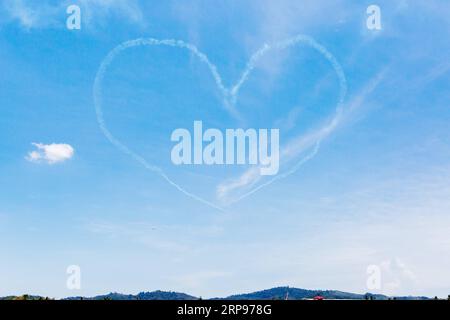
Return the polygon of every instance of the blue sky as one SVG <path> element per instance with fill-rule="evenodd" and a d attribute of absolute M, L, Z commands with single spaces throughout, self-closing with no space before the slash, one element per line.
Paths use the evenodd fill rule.
<path fill-rule="evenodd" d="M 370 31 L 366 27 L 368 1 L 169 1 L 160 2 L 107 0 L 77 1 L 3 1 L 0 6 L 0 245 L 0 295 L 30 293 L 52 296 L 91 295 L 114 291 L 130 293 L 160 289 L 182 291 L 206 297 L 221 296 L 281 285 L 366 292 L 367 266 L 379 265 L 382 270 L 382 293 L 447 296 L 450 284 L 450 147 L 450 116 L 449 3 L 445 1 L 377 1 L 382 13 L 382 31 Z M 255 178 L 248 167 L 174 167 L 170 160 L 170 133 L 177 128 L 192 128 L 193 120 L 202 120 L 207 128 L 280 128 L 281 150 L 292 150 L 281 159 L 280 175 L 287 172 L 306 156 L 308 160 L 295 172 L 268 185 L 238 202 L 232 202 L 250 190 L 271 180 Z M 120 52 L 108 68 L 101 82 L 104 120 L 112 134 L 147 163 L 158 167 L 177 185 L 222 210 L 186 195 L 111 143 L 99 127 L 93 96 L 94 83 L 99 67 L 110 51 L 125 41 L 141 38 L 174 39 L 195 45 L 216 66 L 225 87 L 230 88 L 237 82 L 252 55 L 267 43 L 271 45 L 300 34 L 316 39 L 339 63 L 345 75 L 347 90 L 341 117 L 331 130 L 322 131 L 333 121 L 341 87 L 333 67 L 320 52 L 306 45 L 273 51 L 261 57 L 239 92 L 235 106 L 242 118 L 237 119 L 224 107 L 223 98 L 208 67 L 188 50 L 163 46 L 139 46 Z M 75 264 L 82 268 L 82 290 L 73 291 L 66 289 L 66 267 Z M 66 30 L 67 6 L 74 3 L 81 6 L 82 30 Z M 237 185 L 241 186 L 221 197 L 220 187 Z M 39 159 L 30 159 L 31 151 L 38 152 Z M 313 149 L 320 136 L 320 149 Z"/>

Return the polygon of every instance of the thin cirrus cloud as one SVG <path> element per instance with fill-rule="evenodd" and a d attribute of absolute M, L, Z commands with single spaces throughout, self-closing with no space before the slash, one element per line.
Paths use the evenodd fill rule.
<path fill-rule="evenodd" d="M 22 28 L 29 29 L 56 27 L 65 27 L 64 18 L 66 14 L 66 8 L 70 5 L 76 4 L 80 6 L 82 18 L 82 26 L 88 26 L 102 24 L 104 19 L 112 15 L 116 15 L 121 17 L 132 23 L 142 24 L 143 19 L 142 12 L 137 1 L 131 0 L 90 0 L 68 1 L 62 1 L 56 4 L 51 1 L 17 0 L 4 0 L 0 5 L 0 23 L 18 23 Z"/>
<path fill-rule="evenodd" d="M 74 156 L 74 149 L 71 145 L 67 144 L 53 144 L 31 143 L 37 150 L 30 151 L 26 157 L 26 160 L 33 163 L 42 163 L 53 164 L 60 163 L 66 161 L 70 159 Z"/>
<path fill-rule="evenodd" d="M 319 151 L 319 145 L 321 141 L 329 136 L 341 125 L 345 122 L 350 121 L 351 115 L 365 103 L 365 101 L 378 86 L 384 78 L 388 68 L 386 66 L 374 76 L 352 99 L 346 106 L 346 111 L 343 115 L 337 114 L 330 120 L 328 120 L 328 124 L 320 128 L 303 135 L 296 137 L 280 150 L 280 158 L 285 165 L 295 159 L 300 155 L 307 153 L 300 161 L 285 173 L 281 174 L 258 186 L 254 186 L 263 178 L 259 173 L 259 167 L 254 167 L 250 168 L 237 178 L 233 179 L 229 179 L 218 185 L 216 189 L 216 196 L 218 200 L 225 204 L 231 204 L 240 200 L 254 193 L 263 187 L 268 185 L 297 171 L 302 165 L 316 156 Z M 233 199 L 232 194 L 237 191 Z M 250 186 L 255 188 L 249 190 Z M 312 152 L 306 152 L 312 149 Z"/>

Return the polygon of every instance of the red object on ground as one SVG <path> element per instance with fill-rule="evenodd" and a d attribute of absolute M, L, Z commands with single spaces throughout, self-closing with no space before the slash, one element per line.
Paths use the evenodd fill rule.
<path fill-rule="evenodd" d="M 316 296 L 312 299 L 315 300 L 324 300 L 324 297 L 320 296 Z"/>

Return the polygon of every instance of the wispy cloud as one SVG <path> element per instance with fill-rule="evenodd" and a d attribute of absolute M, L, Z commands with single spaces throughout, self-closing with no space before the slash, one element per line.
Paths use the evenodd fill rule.
<path fill-rule="evenodd" d="M 12 23 L 17 22 L 21 26 L 26 29 L 46 28 L 50 27 L 61 28 L 65 27 L 66 8 L 70 5 L 79 5 L 81 9 L 82 26 L 92 26 L 103 25 L 105 20 L 115 15 L 121 18 L 126 22 L 137 24 L 143 24 L 143 15 L 137 0 L 93 0 L 63 1 L 56 3 L 52 1 L 14 0 L 5 0 L 0 7 L 0 11 L 4 16 L 1 21 L 8 23 Z"/>
<path fill-rule="evenodd" d="M 302 1 L 292 1 L 288 0 L 276 1 L 265 0 L 253 2 L 255 19 L 260 23 L 260 33 L 266 37 L 275 38 L 284 37 L 289 34 L 295 33 L 301 31 L 307 34 L 309 29 L 326 28 L 330 29 L 340 23 L 353 14 L 357 6 L 353 5 L 341 0 L 316 1 L 312 0 Z M 326 14 L 330 12 L 334 14 Z"/>
<path fill-rule="evenodd" d="M 400 258 L 396 257 L 395 259 L 390 259 L 382 261 L 379 265 L 382 272 L 381 293 L 388 295 L 394 295 L 400 291 L 398 290 L 403 290 L 407 287 L 413 286 L 417 281 L 417 276 Z"/>
<path fill-rule="evenodd" d="M 363 105 L 368 97 L 377 87 L 384 77 L 387 69 L 383 69 L 366 84 L 351 100 L 345 107 L 345 112 L 336 114 L 332 118 L 327 120 L 326 125 L 293 139 L 280 149 L 280 158 L 282 167 L 291 165 L 290 169 L 285 171 L 277 176 L 261 184 L 255 188 L 249 191 L 250 188 L 255 186 L 262 178 L 257 167 L 253 167 L 249 169 L 236 179 L 230 179 L 220 184 L 217 188 L 216 195 L 219 200 L 225 203 L 230 204 L 242 199 L 252 194 L 261 188 L 268 185 L 293 173 L 299 169 L 303 164 L 315 157 L 319 150 L 320 144 L 323 140 L 333 133 L 337 128 L 345 122 L 348 122 L 353 114 Z M 303 156 L 297 164 L 292 165 L 293 161 L 303 155 Z M 231 196 L 232 192 L 236 194 Z"/>
<path fill-rule="evenodd" d="M 26 29 L 46 27 L 53 24 L 55 18 L 59 12 L 59 5 L 51 5 L 44 1 L 34 2 L 36 1 L 18 0 L 5 0 L 0 7 L 0 10 L 3 14 L 3 21 L 10 22 L 16 22 L 21 26 Z"/>
<path fill-rule="evenodd" d="M 287 116 L 279 119 L 275 121 L 274 126 L 276 128 L 283 128 L 284 131 L 289 131 L 295 127 L 298 120 L 303 110 L 303 108 L 299 106 L 295 107 L 289 112 Z"/>
<path fill-rule="evenodd" d="M 36 16 L 36 12 L 29 8 L 24 5 L 23 1 L 19 0 L 17 1 L 7 1 L 3 4 L 5 8 L 10 15 L 12 20 L 17 20 L 20 24 L 26 28 L 29 28 L 35 25 L 37 17 Z"/>
<path fill-rule="evenodd" d="M 269 229 L 273 234 L 285 234 L 282 239 L 260 242 L 250 242 L 243 244 L 240 268 L 249 268 L 238 272 L 250 274 L 247 279 L 256 278 L 255 271 L 265 271 L 255 286 L 271 277 L 271 283 L 279 283 L 308 288 L 317 288 L 324 287 L 363 293 L 369 290 L 366 286 L 367 276 L 366 270 L 369 265 L 378 265 L 381 270 L 381 288 L 375 292 L 397 295 L 410 295 L 446 293 L 445 284 L 449 282 L 448 270 L 450 243 L 448 236 L 450 228 L 450 218 L 447 213 L 450 207 L 449 168 L 430 169 L 425 172 L 413 174 L 406 172 L 394 175 L 385 168 L 378 168 L 375 180 L 366 181 L 348 193 L 340 191 L 322 202 L 318 197 L 297 202 L 293 199 L 278 210 Z M 295 212 L 291 218 L 278 214 L 289 210 Z M 278 282 L 273 280 L 272 273 L 284 280 Z M 283 220 L 281 227 L 277 229 L 275 220 Z M 289 231 L 289 225 L 296 226 L 293 231 Z M 226 252 L 225 250 L 214 248 L 215 251 Z M 441 258 L 436 264 L 436 256 Z M 307 217 L 300 212 L 309 213 Z M 300 225 L 306 225 L 304 230 Z"/>
<path fill-rule="evenodd" d="M 85 14 L 85 20 L 87 24 L 94 25 L 101 22 L 103 19 L 107 18 L 112 15 L 115 15 L 126 19 L 128 22 L 136 24 L 143 24 L 143 13 L 139 5 L 139 1 L 133 0 L 79 0 L 80 7 L 84 10 Z"/>

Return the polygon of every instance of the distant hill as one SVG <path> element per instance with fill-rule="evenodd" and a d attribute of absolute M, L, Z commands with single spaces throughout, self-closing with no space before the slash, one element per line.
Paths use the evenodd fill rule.
<path fill-rule="evenodd" d="M 110 293 L 106 295 L 101 295 L 88 298 L 84 297 L 70 297 L 63 300 L 198 300 L 199 298 L 183 293 L 161 291 L 157 291 L 149 292 L 142 292 L 136 295 L 115 293 Z"/>
<path fill-rule="evenodd" d="M 333 290 L 311 290 L 286 287 L 278 287 L 270 289 L 249 293 L 229 296 L 225 298 L 216 298 L 216 299 L 239 300 L 274 300 L 287 299 L 291 300 L 312 299 L 317 296 L 321 296 L 325 299 L 348 300 L 386 300 L 390 299 L 405 300 L 427 300 L 431 298 L 420 296 L 421 297 L 407 296 L 390 297 L 385 295 L 368 293 L 362 294 L 358 294 Z"/>
<path fill-rule="evenodd" d="M 29 295 L 24 294 L 26 295 L 16 296 L 12 296 L 0 297 L 0 300 L 52 300 L 51 298 L 39 296 Z"/>
<path fill-rule="evenodd" d="M 366 300 L 364 299 L 377 300 L 386 300 L 390 299 L 407 300 L 428 300 L 428 297 L 389 297 L 385 295 L 368 293 L 364 294 L 358 294 L 333 290 L 311 290 L 286 287 L 278 287 L 251 293 L 232 295 L 224 298 L 212 298 L 215 300 L 282 300 L 287 299 L 292 300 L 311 299 L 317 296 L 320 296 L 326 299 Z M 183 293 L 162 291 L 157 291 L 149 292 L 142 292 L 136 295 L 129 294 L 113 293 L 91 297 L 69 297 L 62 300 L 197 300 L 201 298 Z M 20 296 L 11 296 L 0 298 L 0 300 L 42 300 L 49 299 L 45 297 L 26 295 Z"/>
<path fill-rule="evenodd" d="M 341 299 L 360 300 L 372 298 L 378 300 L 387 300 L 389 297 L 383 295 L 367 294 L 358 294 L 332 290 L 312 290 L 284 287 L 278 287 L 270 289 L 244 294 L 234 295 L 224 298 L 231 300 L 277 300 L 286 299 L 292 300 L 311 299 L 317 296 L 320 296 L 326 299 Z"/>
<path fill-rule="evenodd" d="M 269 289 L 250 293 L 234 295 L 225 298 L 225 299 L 234 300 L 281 300 L 288 299 L 292 300 L 307 299 L 311 299 L 319 295 L 325 298 L 332 299 L 364 299 L 363 295 L 342 292 L 336 291 L 330 291 L 310 290 L 286 287 L 277 287 Z"/>

